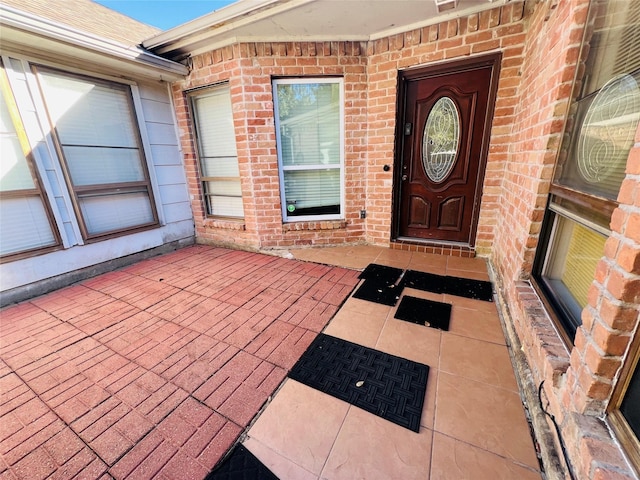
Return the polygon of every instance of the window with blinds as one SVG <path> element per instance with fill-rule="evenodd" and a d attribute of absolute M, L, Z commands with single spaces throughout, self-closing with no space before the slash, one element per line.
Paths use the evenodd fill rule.
<path fill-rule="evenodd" d="M 46 200 L 33 167 L 31 155 L 26 138 L 17 132 L 22 130 L 19 116 L 6 80 L 6 75 L 3 68 L 0 75 L 0 255 L 3 259 L 14 259 L 22 254 L 58 245 L 59 241 Z"/>
<path fill-rule="evenodd" d="M 337 78 L 321 79 L 279 79 L 273 81 L 273 86 L 283 218 L 287 221 L 294 221 L 320 219 L 338 219 L 343 217 L 343 146 L 342 80 Z"/>
<path fill-rule="evenodd" d="M 609 200 L 615 200 L 624 176 L 628 153 L 633 145 L 635 134 L 640 118 L 640 2 L 624 0 L 596 0 L 592 5 L 595 17 L 593 35 L 584 42 L 590 48 L 585 63 L 587 73 L 582 83 L 582 87 L 572 107 L 575 119 L 568 146 L 566 160 L 556 171 L 556 184 Z"/>
<path fill-rule="evenodd" d="M 200 168 L 200 177 L 207 215 L 217 217 L 244 218 L 243 202 L 235 139 L 230 92 L 228 84 L 224 84 L 202 91 L 195 92 L 189 96 L 197 143 Z"/>
<path fill-rule="evenodd" d="M 58 151 L 73 198 L 84 239 L 91 239 L 156 225 L 158 221 L 153 199 L 148 173 L 142 149 L 129 86 L 61 72 L 43 67 L 33 67 L 37 75 Z"/>
<path fill-rule="evenodd" d="M 604 242 L 609 234 L 610 215 L 617 205 L 616 199 L 625 175 L 626 165 L 640 120 L 640 1 L 616 0 L 592 0 L 590 7 L 590 27 L 585 29 L 581 57 L 585 68 L 578 68 L 574 94 L 559 157 L 551 187 L 551 194 L 534 265 L 534 276 L 542 292 L 556 311 L 559 325 L 568 342 L 572 342 L 577 328 L 581 323 L 581 312 L 586 304 L 586 296 L 594 276 L 595 266 L 602 255 Z"/>

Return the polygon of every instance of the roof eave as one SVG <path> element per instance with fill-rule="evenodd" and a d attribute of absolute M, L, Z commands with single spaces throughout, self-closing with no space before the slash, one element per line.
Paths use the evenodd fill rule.
<path fill-rule="evenodd" d="M 0 26 L 25 32 L 54 41 L 73 45 L 79 48 L 117 59 L 126 63 L 131 63 L 147 67 L 164 75 L 164 80 L 179 80 L 188 74 L 188 68 L 181 64 L 161 57 L 138 46 L 127 46 L 111 40 L 106 39 L 24 12 L 0 4 Z"/>

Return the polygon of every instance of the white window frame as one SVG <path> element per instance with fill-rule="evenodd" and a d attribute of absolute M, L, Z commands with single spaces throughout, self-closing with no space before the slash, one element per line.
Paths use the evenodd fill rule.
<path fill-rule="evenodd" d="M 287 223 L 307 221 L 336 220 L 344 219 L 345 211 L 344 136 L 345 131 L 344 116 L 344 82 L 342 77 L 308 77 L 298 78 L 280 78 L 272 80 L 272 86 L 274 109 L 274 115 L 278 160 L 278 169 L 280 185 L 281 205 L 283 221 Z M 282 150 L 282 140 L 280 134 L 280 128 L 277 91 L 277 86 L 282 84 L 337 84 L 339 88 L 339 130 L 340 134 L 339 143 L 339 152 L 340 158 L 339 163 L 328 166 L 323 164 L 319 165 L 287 166 L 283 165 Z M 340 194 L 340 210 L 338 214 L 303 215 L 295 216 L 290 216 L 287 211 L 284 176 L 284 171 L 291 171 L 322 170 L 327 168 L 339 170 Z"/>

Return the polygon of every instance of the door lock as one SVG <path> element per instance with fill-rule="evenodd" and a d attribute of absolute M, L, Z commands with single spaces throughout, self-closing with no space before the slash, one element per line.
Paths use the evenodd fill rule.
<path fill-rule="evenodd" d="M 408 177 L 407 177 L 406 173 L 405 175 L 402 175 L 402 181 L 406 181 Z"/>

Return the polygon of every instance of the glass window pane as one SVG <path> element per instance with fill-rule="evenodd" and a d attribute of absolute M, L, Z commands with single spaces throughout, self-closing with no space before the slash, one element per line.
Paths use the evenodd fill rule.
<path fill-rule="evenodd" d="M 284 171 L 284 176 L 286 209 L 289 215 L 305 215 L 326 213 L 336 214 L 340 212 L 340 169 L 327 169 L 325 170 Z"/>
<path fill-rule="evenodd" d="M 0 248 L 0 255 L 6 255 L 32 249 L 55 245 L 57 242 L 53 234 L 42 200 L 38 195 L 19 198 L 6 198 L 0 199 L 0 231 L 1 235 Z"/>
<path fill-rule="evenodd" d="M 425 171 L 430 180 L 436 183 L 441 183 L 447 178 L 453 169 L 457 158 L 460 136 L 460 116 L 457 106 L 451 98 L 443 97 L 435 102 L 427 118 L 423 134 L 422 160 Z"/>
<path fill-rule="evenodd" d="M 208 215 L 242 218 L 244 216 L 240 177 L 236 148 L 230 91 L 228 85 L 221 85 L 192 97 L 191 103 L 195 125 L 202 179 L 208 179 L 203 184 L 206 206 Z"/>
<path fill-rule="evenodd" d="M 276 84 L 276 90 L 278 109 L 278 118 L 282 164 L 286 166 L 299 165 L 340 164 L 340 107 L 339 84 L 335 83 L 302 83 L 300 84 Z"/>
<path fill-rule="evenodd" d="M 559 215 L 555 215 L 554 229 L 550 239 L 548 254 L 543 269 L 542 276 L 548 286 L 553 289 L 557 301 L 562 307 L 566 316 L 568 332 L 573 336 L 577 327 L 581 322 L 581 311 L 587 304 L 588 291 L 593 281 L 597 264 L 603 255 L 606 237 L 574 221 Z"/>
<path fill-rule="evenodd" d="M 631 429 L 637 438 L 640 438 L 640 408 L 637 407 L 640 405 L 640 366 L 636 365 L 636 367 L 626 391 L 624 399 L 621 404 L 620 410 Z"/>
<path fill-rule="evenodd" d="M 233 196 L 242 197 L 240 181 L 226 180 L 219 180 L 217 181 L 208 181 L 205 183 L 207 192 L 215 192 L 215 195 L 226 196 Z"/>
<path fill-rule="evenodd" d="M 207 199 L 208 208 L 211 214 L 215 216 L 242 217 L 244 212 L 243 208 L 242 197 L 231 197 L 227 196 L 209 195 Z"/>
<path fill-rule="evenodd" d="M 206 177 L 239 177 L 240 175 L 237 161 L 237 157 L 217 157 L 213 158 L 209 157 L 201 157 L 202 175 Z"/>
<path fill-rule="evenodd" d="M 93 235 L 129 228 L 154 222 L 154 217 L 148 192 L 134 192 L 132 193 L 79 196 L 79 201 L 88 232 Z"/>
<path fill-rule="evenodd" d="M 128 87 L 117 85 L 106 85 L 87 79 L 69 76 L 55 72 L 40 70 L 41 82 L 48 110 L 63 145 L 88 145 L 137 148 L 136 131 L 134 127 L 129 98 Z"/>
<path fill-rule="evenodd" d="M 102 184 L 144 181 L 144 174 L 137 149 L 121 149 L 98 147 L 74 147 L 68 146 L 63 149 L 74 185 L 79 186 Z"/>
<path fill-rule="evenodd" d="M 31 189 L 35 188 L 32 176 L 28 166 L 27 160 L 21 148 L 17 134 L 9 112 L 8 106 L 4 96 L 0 95 L 0 191 Z"/>
<path fill-rule="evenodd" d="M 569 149 L 569 159 L 564 167 L 559 170 L 558 183 L 578 190 L 605 198 L 615 200 L 624 176 L 629 153 L 634 143 L 635 132 L 640 121 L 640 70 L 632 74 L 627 74 L 614 78 L 596 94 L 578 101 L 575 106 L 577 124 Z"/>
<path fill-rule="evenodd" d="M 235 132 L 234 128 L 230 95 L 228 86 L 222 86 L 209 93 L 194 98 L 193 102 L 200 152 L 203 157 L 236 157 Z"/>

